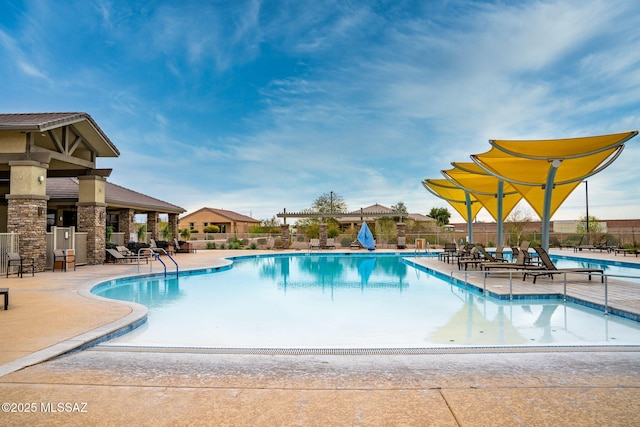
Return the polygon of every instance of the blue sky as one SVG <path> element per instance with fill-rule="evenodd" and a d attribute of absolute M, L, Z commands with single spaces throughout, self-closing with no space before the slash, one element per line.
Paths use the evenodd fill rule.
<path fill-rule="evenodd" d="M 564 138 L 622 132 L 640 128 L 640 3 L 634 0 L 464 1 L 341 1 L 303 0 L 277 1 L 105 0 L 29 1 L 3 0 L 0 4 L 0 112 L 84 111 L 93 117 L 122 153 L 118 159 L 99 159 L 98 167 L 114 169 L 109 181 L 192 210 L 205 206 L 228 209 L 260 219 L 270 218 L 285 208 L 290 212 L 308 208 L 319 195 L 333 191 L 342 196 L 351 211 L 376 203 L 390 206 L 403 201 L 411 212 L 428 213 L 431 208 L 449 206 L 422 188 L 423 178 L 442 178 L 440 171 L 489 149 L 488 139 L 533 139 Z M 589 213 L 601 219 L 640 218 L 640 136 L 629 141 L 619 160 L 589 181 Z M 576 219 L 585 212 L 585 186 L 579 186 L 552 219 Z M 491 220 L 488 214 L 480 213 L 479 220 Z"/>

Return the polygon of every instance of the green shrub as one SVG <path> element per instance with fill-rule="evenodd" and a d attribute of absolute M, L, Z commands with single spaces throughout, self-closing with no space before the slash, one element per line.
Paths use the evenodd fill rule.
<path fill-rule="evenodd" d="M 216 249 L 216 243 L 214 242 L 207 242 L 206 244 L 206 248 L 209 249 Z"/>
<path fill-rule="evenodd" d="M 343 237 L 340 242 L 342 247 L 350 247 L 352 240 L 351 238 L 347 237 Z"/>
<path fill-rule="evenodd" d="M 249 248 L 254 250 L 257 249 L 257 244 L 254 242 L 252 242 L 249 247 Z"/>
<path fill-rule="evenodd" d="M 214 225 L 211 225 L 204 227 L 203 231 L 205 232 L 203 233 L 218 233 L 220 232 L 220 228 L 218 226 Z"/>
<path fill-rule="evenodd" d="M 338 237 L 341 233 L 340 229 L 336 226 L 329 226 L 327 230 L 327 237 L 330 238 L 334 238 Z"/>

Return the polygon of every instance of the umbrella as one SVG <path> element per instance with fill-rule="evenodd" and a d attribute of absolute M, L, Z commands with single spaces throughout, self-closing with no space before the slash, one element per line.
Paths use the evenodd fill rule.
<path fill-rule="evenodd" d="M 363 247 L 371 251 L 375 250 L 375 242 L 372 234 L 366 222 L 367 221 L 363 221 L 361 228 L 357 236 L 357 239 Z"/>

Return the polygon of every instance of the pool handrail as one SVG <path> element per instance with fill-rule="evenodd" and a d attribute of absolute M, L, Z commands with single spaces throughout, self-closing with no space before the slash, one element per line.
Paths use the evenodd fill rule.
<path fill-rule="evenodd" d="M 177 263 L 173 257 L 163 248 L 139 248 L 138 255 L 140 258 L 141 252 L 145 251 L 149 251 L 152 258 L 150 265 L 150 272 L 152 269 L 152 262 L 153 258 L 159 261 L 163 266 L 164 273 L 164 277 L 168 276 L 167 275 L 167 267 L 160 257 L 159 251 L 161 251 L 173 262 L 176 267 L 176 278 L 179 278 L 179 267 Z M 139 270 L 139 264 L 138 266 L 138 272 Z"/>
<path fill-rule="evenodd" d="M 523 270 L 494 270 L 490 272 L 483 270 L 454 270 L 450 273 L 452 281 L 454 281 L 454 273 L 464 273 L 464 284 L 473 286 L 467 279 L 469 273 L 481 273 L 483 276 L 483 286 L 482 291 L 485 296 L 489 294 L 486 288 L 486 279 L 488 274 L 507 273 L 509 274 L 509 299 L 513 301 L 513 284 L 512 279 L 514 273 L 522 274 Z M 604 281 L 604 298 L 603 315 L 609 315 L 608 298 L 608 278 L 623 278 L 640 279 L 640 276 L 627 275 L 611 274 L 601 273 Z M 559 274 L 563 274 L 563 301 L 567 302 L 567 274 L 580 274 L 584 275 L 595 274 L 601 274 L 575 271 L 564 271 Z"/>

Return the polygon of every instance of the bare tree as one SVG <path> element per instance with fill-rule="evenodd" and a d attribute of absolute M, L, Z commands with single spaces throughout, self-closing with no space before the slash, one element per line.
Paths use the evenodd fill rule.
<path fill-rule="evenodd" d="M 511 245 L 515 240 L 515 245 L 519 246 L 521 241 L 522 235 L 527 224 L 532 221 L 532 214 L 530 210 L 520 207 L 516 207 L 509 215 L 505 222 L 508 235 L 509 233 L 509 238 Z"/>

